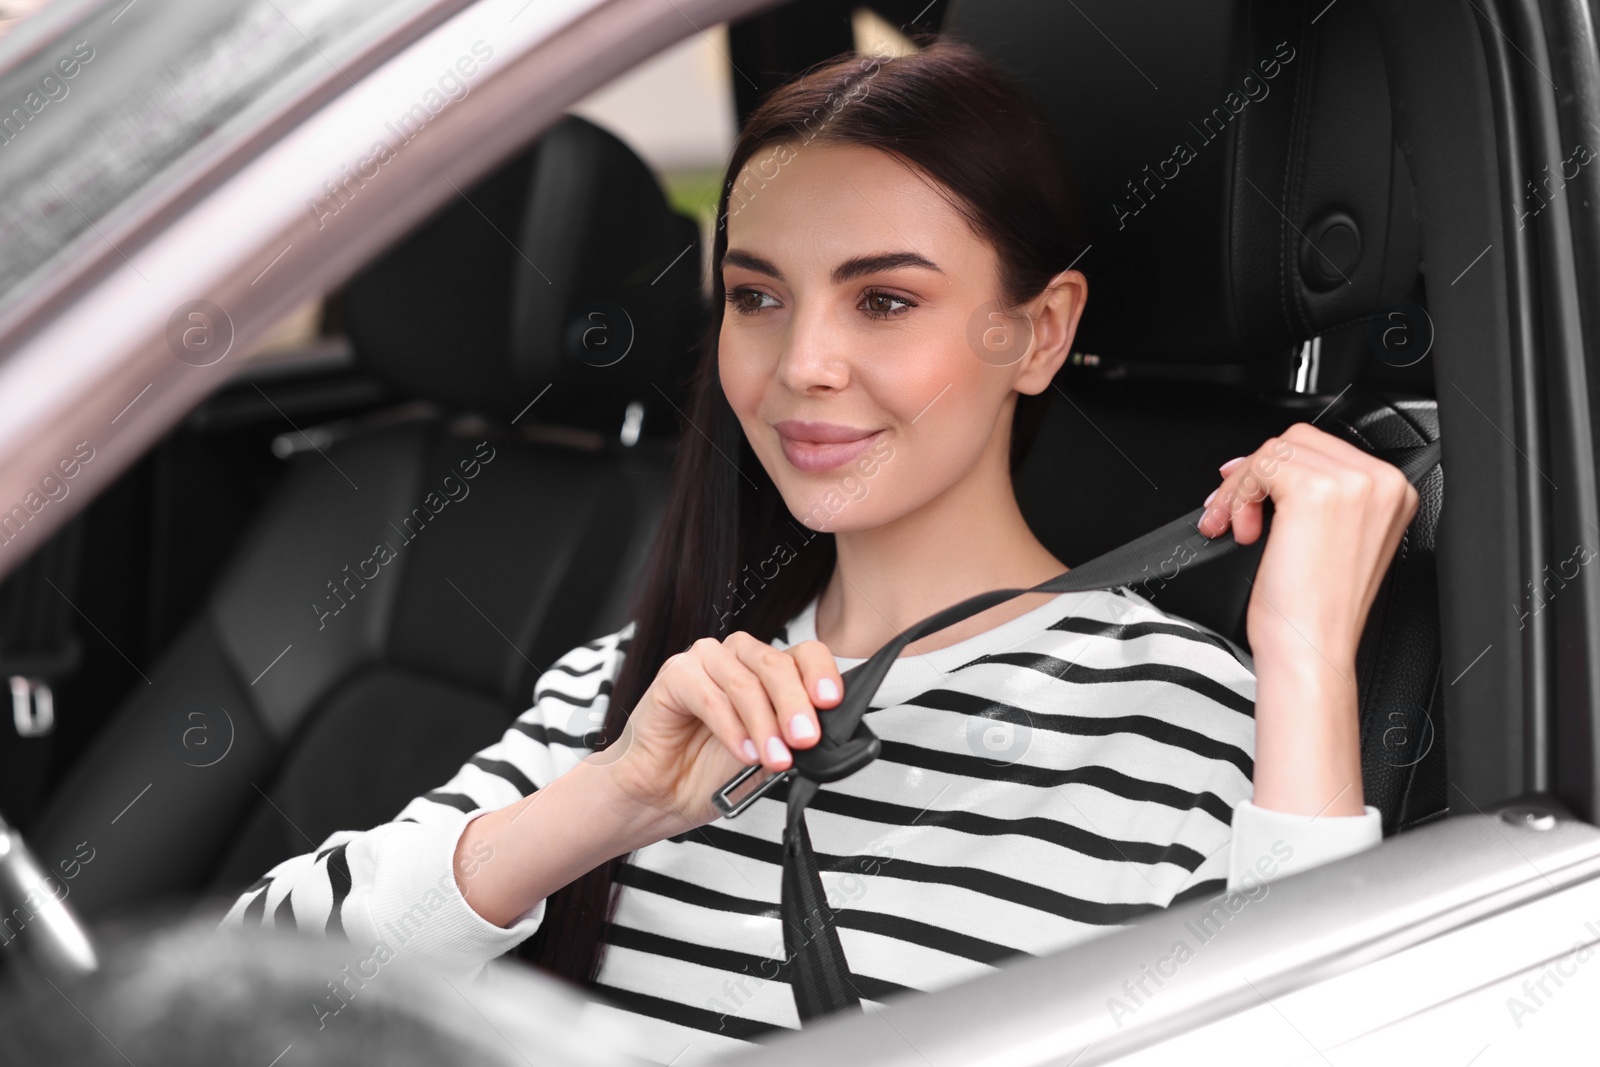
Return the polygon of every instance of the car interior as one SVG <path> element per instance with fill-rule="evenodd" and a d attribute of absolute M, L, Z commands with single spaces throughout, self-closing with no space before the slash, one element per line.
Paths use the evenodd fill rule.
<path fill-rule="evenodd" d="M 621 138 L 571 114 L 383 253 L 323 303 L 318 336 L 296 357 L 247 366 L 0 585 L 0 659 L 54 703 L 50 730 L 22 711 L 0 745 L 0 808 L 47 861 L 89 840 L 98 853 L 73 883 L 72 907 L 91 923 L 157 902 L 228 902 L 281 859 L 313 849 L 332 831 L 384 823 L 495 738 L 526 708 L 538 673 L 565 651 L 620 628 L 660 511 L 690 373 L 709 321 L 698 223 L 670 206 L 657 175 Z M 1019 0 L 857 4 L 798 0 L 730 25 L 736 114 L 747 115 L 766 88 L 851 46 L 849 13 L 865 5 L 904 30 L 936 29 L 974 43 L 1029 87 L 1055 130 L 1082 214 L 1090 302 L 1038 439 L 1016 481 L 1024 515 L 1053 554 L 1076 565 L 1199 506 L 1222 463 L 1302 420 L 1384 456 L 1441 438 L 1431 321 L 1466 310 L 1440 297 L 1452 269 L 1423 270 L 1424 214 L 1393 127 L 1380 18 L 1364 3 L 1254 5 L 1223 0 L 1169 6 L 1158 22 L 1139 11 Z M 1381 810 L 1385 834 L 1401 833 L 1448 813 L 1440 590 L 1435 569 L 1444 477 L 1435 470 L 1369 619 L 1358 656 L 1365 800 Z M 1260 542 L 1207 568 L 1154 577 L 1137 592 L 1248 647 L 1244 616 Z M 600 305 L 626 307 L 597 349 L 589 330 Z M 1137 36 L 1157 62 L 1138 65 L 1107 41 Z"/>

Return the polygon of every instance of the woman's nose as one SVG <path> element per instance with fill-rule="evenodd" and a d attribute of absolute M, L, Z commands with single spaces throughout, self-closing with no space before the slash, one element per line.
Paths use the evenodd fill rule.
<path fill-rule="evenodd" d="M 796 311 L 791 318 L 785 346 L 780 356 L 778 376 L 786 386 L 799 393 L 819 385 L 840 389 L 849 381 L 850 363 L 843 333 L 826 309 L 815 308 Z"/>

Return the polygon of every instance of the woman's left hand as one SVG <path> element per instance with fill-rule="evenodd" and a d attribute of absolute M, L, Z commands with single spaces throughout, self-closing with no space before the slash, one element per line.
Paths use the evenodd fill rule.
<path fill-rule="evenodd" d="M 1398 468 L 1306 423 L 1296 423 L 1249 455 L 1223 465 L 1224 480 L 1199 523 L 1201 533 L 1216 538 L 1230 529 L 1239 544 L 1251 544 L 1262 534 L 1264 499 L 1273 499 L 1273 518 L 1248 602 L 1247 631 L 1256 674 L 1254 805 L 1309 816 L 1359 815 L 1364 811 L 1355 658 L 1367 616 L 1394 554 L 1419 505 L 1419 495 Z"/>
<path fill-rule="evenodd" d="M 1238 544 L 1252 544 L 1262 533 L 1265 498 L 1273 501 L 1272 527 L 1256 574 L 1247 614 L 1247 636 L 1252 650 L 1311 647 L 1334 663 L 1352 662 L 1368 613 L 1398 545 L 1419 507 L 1419 493 L 1395 466 L 1302 421 L 1267 441 L 1253 453 L 1222 466 L 1223 480 L 1198 528 L 1208 537 L 1217 537 L 1231 528 Z"/>

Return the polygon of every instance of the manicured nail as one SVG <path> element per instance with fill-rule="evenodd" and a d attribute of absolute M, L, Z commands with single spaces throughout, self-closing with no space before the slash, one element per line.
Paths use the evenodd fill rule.
<path fill-rule="evenodd" d="M 752 761 L 759 761 L 759 755 L 758 749 L 752 740 L 747 738 L 743 742 L 742 751 L 746 758 Z"/>
<path fill-rule="evenodd" d="M 776 734 L 768 739 L 767 747 L 768 759 L 775 763 L 789 759 L 789 751 L 782 741 Z"/>
<path fill-rule="evenodd" d="M 831 678 L 822 678 L 816 685 L 819 700 L 830 701 L 838 699 L 839 693 L 837 685 Z"/>
<path fill-rule="evenodd" d="M 1203 503 L 1203 506 L 1208 506 L 1210 505 L 1218 490 L 1214 489 L 1208 496 Z"/>
<path fill-rule="evenodd" d="M 815 736 L 815 729 L 809 718 L 803 714 L 797 714 L 791 719 L 790 730 L 792 738 L 796 740 L 804 740 Z"/>
<path fill-rule="evenodd" d="M 1247 456 L 1240 456 L 1229 460 L 1223 464 L 1218 468 L 1220 473 L 1225 476 L 1239 463 L 1248 458 Z"/>

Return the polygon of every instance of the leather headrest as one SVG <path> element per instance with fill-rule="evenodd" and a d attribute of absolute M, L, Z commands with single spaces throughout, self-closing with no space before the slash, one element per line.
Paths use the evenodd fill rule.
<path fill-rule="evenodd" d="M 1053 128 L 1074 185 L 1088 249 L 1076 266 L 1088 277 L 1090 296 L 1074 348 L 1130 360 L 1243 363 L 1276 354 L 1332 328 L 1364 319 L 1405 296 L 1417 276 L 1419 255 L 1408 172 L 1392 137 L 1385 67 L 1376 33 L 1360 4 L 1249 3 L 1244 0 L 1191 0 L 1163 3 L 1079 0 L 953 0 L 943 30 L 978 47 L 1029 89 Z"/>
<path fill-rule="evenodd" d="M 668 398 L 681 407 L 704 317 L 698 226 L 670 208 L 652 172 L 621 140 L 587 120 L 569 114 L 525 150 L 451 202 L 352 280 L 346 294 L 346 329 L 364 366 L 408 398 L 427 398 L 454 412 L 475 412 L 504 422 L 514 418 L 549 385 L 551 389 L 519 421 L 582 427 L 615 436 L 629 402 L 644 403 L 650 424 L 666 433 L 678 425 Z"/>

